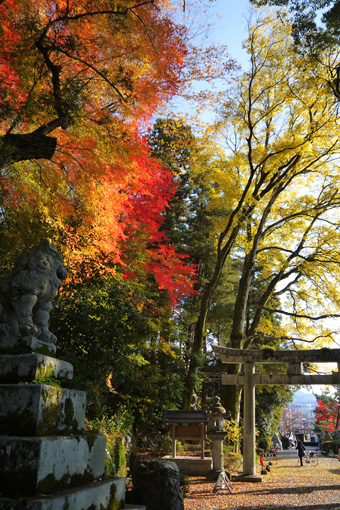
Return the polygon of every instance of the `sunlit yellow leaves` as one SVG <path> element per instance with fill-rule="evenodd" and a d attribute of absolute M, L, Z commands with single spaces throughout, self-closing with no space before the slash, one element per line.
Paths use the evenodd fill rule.
<path fill-rule="evenodd" d="M 340 126 L 337 103 L 325 87 L 325 70 L 307 57 L 296 52 L 292 43 L 291 28 L 284 19 L 274 13 L 257 20 L 249 29 L 249 37 L 245 45 L 250 55 L 249 70 L 234 81 L 221 106 L 221 119 L 202 142 L 201 153 L 197 158 L 195 172 L 200 173 L 209 189 L 209 209 L 212 213 L 212 236 L 217 236 L 220 251 L 232 245 L 231 255 L 242 263 L 242 274 L 233 329 L 238 336 L 245 328 L 241 314 L 254 314 L 254 324 L 248 326 L 248 331 L 270 337 L 289 338 L 297 345 L 303 339 L 316 345 L 326 344 L 334 339 L 334 332 L 316 320 L 321 315 L 327 316 L 338 312 L 340 303 L 340 263 L 339 246 L 340 206 L 338 158 L 340 151 Z M 275 329 L 273 318 L 262 315 L 267 303 L 275 297 L 278 311 L 277 320 L 281 320 L 281 329 Z M 247 296 L 252 284 L 261 288 L 254 304 Z"/>
<path fill-rule="evenodd" d="M 173 359 L 178 359 L 180 355 L 174 350 L 173 346 L 167 342 L 163 341 L 161 341 L 158 346 L 158 349 L 162 352 L 167 356 L 171 357 Z"/>
<path fill-rule="evenodd" d="M 270 335 L 273 336 L 273 333 L 276 333 L 274 325 L 272 320 L 265 317 L 262 317 L 259 325 L 256 331 L 257 334 L 260 333 L 266 336 L 266 335 Z"/>
<path fill-rule="evenodd" d="M 142 355 L 141 353 L 132 353 L 128 355 L 129 360 L 137 367 L 140 367 L 149 364 L 150 362 L 145 359 Z"/>

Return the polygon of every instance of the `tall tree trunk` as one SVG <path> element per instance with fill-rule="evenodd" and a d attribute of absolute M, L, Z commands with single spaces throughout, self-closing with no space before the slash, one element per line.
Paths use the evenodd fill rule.
<path fill-rule="evenodd" d="M 243 267 L 242 275 L 240 280 L 234 311 L 233 322 L 231 334 L 231 347 L 241 349 L 244 345 L 244 340 L 246 317 L 252 272 L 253 268 L 253 262 L 250 255 L 246 255 Z"/>
<path fill-rule="evenodd" d="M 203 292 L 201 301 L 200 312 L 196 324 L 194 337 L 191 354 L 188 370 L 185 378 L 184 391 L 182 406 L 183 409 L 189 409 L 194 391 L 195 385 L 195 381 L 199 366 L 200 366 L 200 358 L 202 354 L 203 342 L 206 330 L 206 320 L 212 297 L 219 280 L 224 264 L 223 257 L 221 253 L 216 262 L 214 273 L 211 279 L 207 284 Z"/>
<path fill-rule="evenodd" d="M 231 413 L 231 418 L 239 425 L 240 419 L 240 411 L 241 399 L 243 388 L 242 386 L 230 385 L 226 385 L 222 387 L 222 393 L 221 398 L 222 404 L 225 408 L 225 409 Z M 228 373 L 233 373 L 237 374 L 240 370 L 240 365 L 230 365 L 230 369 L 228 369 Z M 239 451 L 239 444 L 237 441 L 234 445 L 234 450 L 237 454 Z"/>
<path fill-rule="evenodd" d="M 182 409 L 189 409 L 195 386 L 196 377 L 200 363 L 200 358 L 202 353 L 203 339 L 206 332 L 206 321 L 208 312 L 214 292 L 218 284 L 226 261 L 230 253 L 239 232 L 242 222 L 252 212 L 252 207 L 249 207 L 237 224 L 233 227 L 233 220 L 229 220 L 229 225 L 226 229 L 220 236 L 218 244 L 217 255 L 214 272 L 212 278 L 206 285 L 202 293 L 200 312 L 196 323 L 194 339 L 189 366 L 184 383 L 184 392 L 182 404 Z M 241 205 L 233 212 L 233 217 L 238 213 L 241 207 Z M 223 242 L 229 230 L 230 234 L 223 247 Z"/>
<path fill-rule="evenodd" d="M 214 292 L 218 284 L 226 261 L 233 247 L 241 226 L 246 218 L 250 217 L 254 208 L 254 205 L 244 208 L 242 216 L 233 227 L 233 222 L 236 216 L 242 209 L 244 199 L 251 182 L 251 178 L 243 191 L 243 196 L 230 218 L 227 226 L 224 232 L 220 235 L 218 243 L 217 256 L 214 273 L 211 279 L 203 290 L 201 302 L 200 313 L 196 324 L 195 333 L 191 357 L 187 374 L 185 378 L 185 387 L 182 405 L 182 409 L 189 409 L 194 390 L 196 377 L 200 363 L 200 357 L 202 352 L 203 338 L 205 334 L 206 322 L 208 312 Z M 233 332 L 235 345 L 242 343 L 243 337 L 244 323 L 250 287 L 251 272 L 254 265 L 257 251 L 261 238 L 264 225 L 271 208 L 278 195 L 277 190 L 271 199 L 264 212 L 261 220 L 257 234 L 254 239 L 253 248 L 249 256 L 249 261 L 243 275 L 238 296 L 240 304 L 239 308 L 235 307 L 235 327 Z M 230 235 L 226 238 L 229 231 Z"/>

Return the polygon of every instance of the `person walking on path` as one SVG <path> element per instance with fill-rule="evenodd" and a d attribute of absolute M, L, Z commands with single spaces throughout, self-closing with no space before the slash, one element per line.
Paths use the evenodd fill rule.
<path fill-rule="evenodd" d="M 300 460 L 300 466 L 303 466 L 303 458 L 305 455 L 305 448 L 301 440 L 299 440 L 296 448 L 298 451 L 298 456 Z"/>

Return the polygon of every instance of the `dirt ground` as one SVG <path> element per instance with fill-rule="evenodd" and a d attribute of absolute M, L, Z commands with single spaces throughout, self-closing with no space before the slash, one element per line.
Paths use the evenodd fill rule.
<path fill-rule="evenodd" d="M 271 471 L 266 475 L 261 483 L 237 482 L 232 482 L 233 490 L 232 494 L 226 488 L 213 493 L 214 483 L 207 482 L 202 478 L 190 477 L 189 491 L 185 501 L 185 510 L 239 510 L 256 509 L 267 510 L 271 509 L 282 510 L 293 508 L 298 508 L 302 510 L 340 510 L 340 463 L 337 458 L 326 458 L 316 451 L 319 462 L 317 466 L 305 463 L 301 468 L 297 462 L 297 455 L 295 449 L 278 453 L 278 462 L 272 461 Z"/>

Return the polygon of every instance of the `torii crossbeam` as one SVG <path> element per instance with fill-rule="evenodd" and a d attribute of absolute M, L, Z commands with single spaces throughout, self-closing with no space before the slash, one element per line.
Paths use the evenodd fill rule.
<path fill-rule="evenodd" d="M 255 427 L 255 385 L 285 384 L 298 385 L 307 385 L 340 384 L 340 349 L 332 349 L 326 348 L 315 350 L 275 351 L 271 349 L 255 350 L 236 349 L 213 346 L 214 352 L 221 356 L 222 363 L 229 364 L 244 364 L 244 373 L 233 375 L 222 373 L 222 385 L 244 385 L 244 424 L 243 447 L 243 473 L 239 479 L 247 481 L 261 481 L 261 477 L 256 476 Z M 338 363 L 338 371 L 328 375 L 308 375 L 302 374 L 301 367 L 302 363 L 331 363 Z M 255 373 L 255 364 L 279 364 L 287 364 L 287 374 L 269 374 Z"/>

